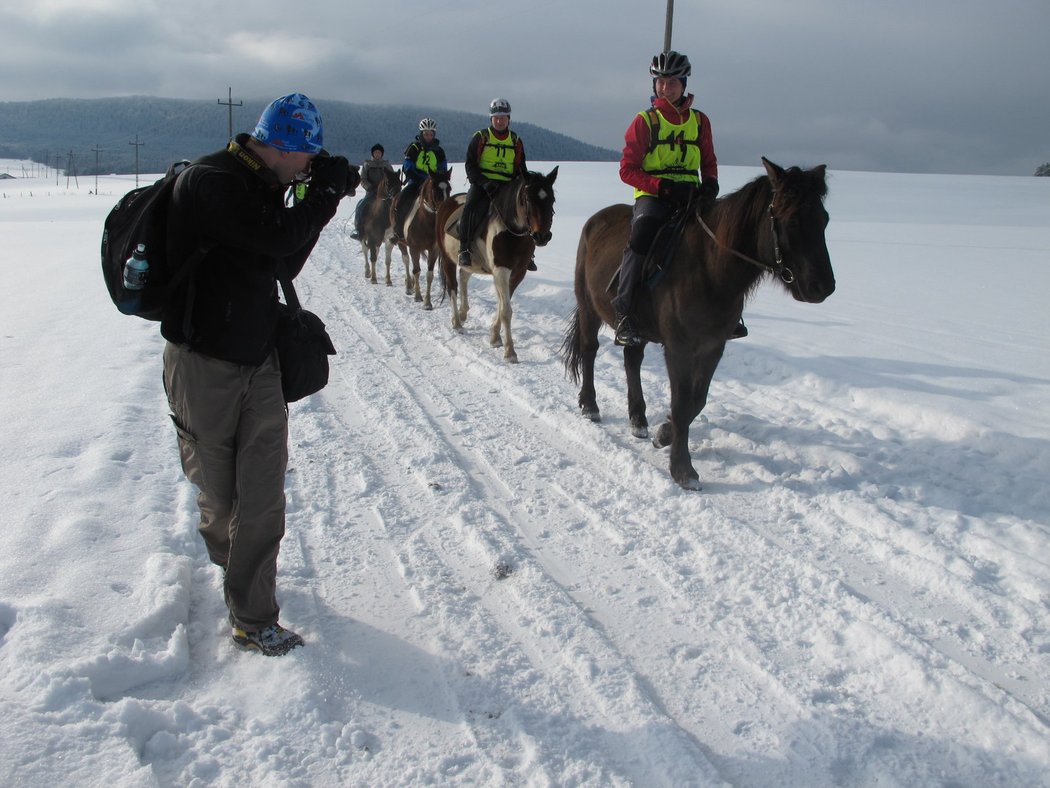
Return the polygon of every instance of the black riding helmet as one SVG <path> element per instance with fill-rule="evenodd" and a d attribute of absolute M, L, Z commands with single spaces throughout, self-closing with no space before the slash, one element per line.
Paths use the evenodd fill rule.
<path fill-rule="evenodd" d="M 691 75 L 691 66 L 688 57 L 673 50 L 667 50 L 653 57 L 652 63 L 650 67 L 650 74 L 655 78 L 677 78 L 683 80 Z"/>

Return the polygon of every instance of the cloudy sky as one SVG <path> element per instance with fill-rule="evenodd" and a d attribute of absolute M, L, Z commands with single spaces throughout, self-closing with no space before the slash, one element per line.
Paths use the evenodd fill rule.
<path fill-rule="evenodd" d="M 417 104 L 483 113 L 495 94 L 510 99 L 516 120 L 532 122 L 605 147 L 619 149 L 632 114 L 647 106 L 651 85 L 647 70 L 652 55 L 663 48 L 667 0 L 525 0 L 513 4 L 478 0 L 319 0 L 237 3 L 196 0 L 4 0 L 0 9 L 0 101 L 140 95 L 225 100 L 231 86 L 234 100 L 268 98 L 296 90 L 308 93 L 323 107 L 324 98 L 372 104 Z M 1027 175 L 1050 158 L 1050 0 L 791 0 L 675 1 L 672 46 L 690 56 L 694 71 L 688 87 L 711 118 L 719 160 L 726 164 L 756 164 L 762 154 L 784 165 L 827 163 L 832 169 Z"/>

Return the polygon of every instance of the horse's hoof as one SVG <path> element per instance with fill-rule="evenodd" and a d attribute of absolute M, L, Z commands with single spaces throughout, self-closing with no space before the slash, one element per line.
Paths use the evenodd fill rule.
<path fill-rule="evenodd" d="M 422 303 L 423 299 L 421 295 L 417 294 L 414 296 L 414 300 L 418 303 Z"/>
<path fill-rule="evenodd" d="M 504 360 L 508 363 L 515 364 L 519 363 L 519 360 L 515 352 L 504 356 Z"/>
<path fill-rule="evenodd" d="M 600 410 L 594 406 L 587 406 L 581 405 L 580 408 L 581 416 L 593 422 L 597 423 L 601 421 Z"/>
<path fill-rule="evenodd" d="M 428 302 L 425 302 L 423 306 L 424 310 L 428 311 L 432 311 L 433 309 L 432 303 Z"/>
<path fill-rule="evenodd" d="M 677 480 L 679 485 L 684 489 L 690 491 L 702 491 L 702 486 L 699 478 L 688 478 L 681 480 Z"/>
<path fill-rule="evenodd" d="M 672 440 L 672 430 L 669 422 L 665 422 L 660 425 L 652 436 L 652 442 L 655 448 L 663 448 L 671 444 Z"/>
<path fill-rule="evenodd" d="M 649 437 L 648 425 L 638 425 L 632 424 L 630 431 L 635 438 L 641 439 L 645 439 Z"/>

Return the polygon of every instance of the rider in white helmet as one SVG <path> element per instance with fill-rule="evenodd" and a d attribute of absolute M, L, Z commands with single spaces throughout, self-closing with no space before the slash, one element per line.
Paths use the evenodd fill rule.
<path fill-rule="evenodd" d="M 415 201 L 422 184 L 434 172 L 446 172 L 448 168 L 446 155 L 436 136 L 437 122 L 428 116 L 419 121 L 419 132 L 413 142 L 405 149 L 405 157 L 402 169 L 406 179 L 406 184 L 399 196 L 395 205 L 395 224 L 393 230 L 396 238 L 403 239 L 404 222 L 410 208 Z"/>

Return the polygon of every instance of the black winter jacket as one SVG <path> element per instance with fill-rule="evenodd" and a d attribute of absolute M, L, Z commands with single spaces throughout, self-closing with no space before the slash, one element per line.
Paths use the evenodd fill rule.
<path fill-rule="evenodd" d="M 165 338 L 212 357 L 239 364 L 259 366 L 272 351 L 278 313 L 277 266 L 283 260 L 291 278 L 301 271 L 321 232 L 336 212 L 339 198 L 311 188 L 302 202 L 290 208 L 284 205 L 285 189 L 273 173 L 246 149 L 247 135 L 241 134 L 225 149 L 201 158 L 179 176 L 169 210 L 167 251 L 169 261 L 184 261 L 200 248 L 209 250 L 177 292 L 168 299 L 160 329 Z"/>

